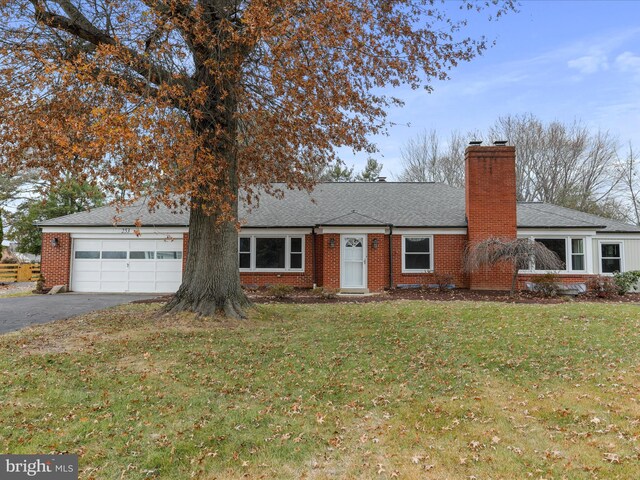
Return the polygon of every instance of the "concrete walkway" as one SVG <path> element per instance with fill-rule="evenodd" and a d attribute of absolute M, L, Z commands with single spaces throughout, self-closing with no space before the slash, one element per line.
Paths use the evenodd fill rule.
<path fill-rule="evenodd" d="M 71 293 L 55 295 L 34 295 L 22 297 L 2 298 L 0 295 L 0 334 L 20 329 L 30 325 L 46 323 L 57 320 L 65 319 L 93 311 L 100 310 L 114 306 L 129 303 L 136 300 L 153 298 L 158 295 L 132 294 L 78 294 Z"/>

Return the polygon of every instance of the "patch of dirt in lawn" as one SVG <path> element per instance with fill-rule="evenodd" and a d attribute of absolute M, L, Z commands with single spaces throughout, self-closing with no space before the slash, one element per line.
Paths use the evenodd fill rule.
<path fill-rule="evenodd" d="M 270 304 L 275 303 L 296 304 L 364 303 L 399 300 L 450 301 L 482 301 L 527 304 L 558 304 L 570 302 L 627 303 L 640 303 L 640 293 L 632 293 L 622 296 L 617 295 L 609 298 L 602 298 L 592 294 L 569 296 L 545 297 L 538 294 L 527 292 L 521 292 L 512 297 L 505 291 L 473 291 L 466 289 L 457 289 L 442 291 L 435 289 L 397 289 L 371 295 L 356 295 L 338 296 L 334 298 L 324 298 L 309 289 L 296 289 L 285 298 L 273 298 L 265 287 L 260 289 L 247 291 L 247 295 L 255 304 Z M 165 303 L 172 299 L 170 295 L 144 300 L 139 300 L 131 303 Z"/>

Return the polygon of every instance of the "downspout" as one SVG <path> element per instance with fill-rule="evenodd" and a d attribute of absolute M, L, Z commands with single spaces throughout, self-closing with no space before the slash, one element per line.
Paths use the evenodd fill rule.
<path fill-rule="evenodd" d="M 392 290 L 393 288 L 393 244 L 392 246 L 393 238 L 392 236 L 393 232 L 393 225 L 389 223 L 389 240 L 388 245 L 389 267 L 389 289 Z"/>
<path fill-rule="evenodd" d="M 312 227 L 312 242 L 313 274 L 313 289 L 317 288 L 317 269 L 316 246 L 316 236 L 315 227 L 316 226 Z"/>

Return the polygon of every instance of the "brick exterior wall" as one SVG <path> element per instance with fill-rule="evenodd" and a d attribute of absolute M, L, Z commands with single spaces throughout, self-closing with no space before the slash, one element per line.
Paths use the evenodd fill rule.
<path fill-rule="evenodd" d="M 587 287 L 590 280 L 598 275 L 592 274 L 566 274 L 560 273 L 555 275 L 556 280 L 560 283 L 565 284 L 586 283 Z M 536 278 L 540 278 L 543 274 L 519 274 L 517 282 L 517 289 L 522 290 L 526 289 L 526 282 L 530 282 L 535 281 Z"/>
<path fill-rule="evenodd" d="M 241 272 L 241 284 L 264 286 L 281 283 L 301 288 L 312 288 L 314 281 L 314 266 L 317 267 L 317 285 L 332 288 L 340 289 L 340 234 L 317 234 L 316 238 L 315 253 L 316 258 L 314 265 L 313 235 L 305 235 L 305 272 L 294 272 L 271 273 L 261 272 Z M 470 288 L 470 277 L 464 273 L 462 253 L 467 240 L 466 235 L 439 234 L 433 235 L 434 273 L 402 273 L 402 235 L 394 234 L 392 240 L 393 264 L 393 289 L 399 284 L 415 284 L 426 285 L 438 283 L 438 278 L 447 275 L 451 277 L 451 282 L 458 288 Z M 45 277 L 45 287 L 50 288 L 55 285 L 69 285 L 72 247 L 70 233 L 44 233 L 42 247 L 42 272 Z M 389 235 L 381 234 L 368 234 L 367 239 L 368 259 L 367 266 L 369 291 L 379 292 L 389 288 L 389 262 L 388 249 Z M 566 284 L 577 283 L 587 283 L 595 275 L 561 274 L 557 275 L 558 281 Z M 526 282 L 534 280 L 542 274 L 519 274 L 517 287 L 524 290 Z M 188 253 L 188 234 L 183 235 L 183 271 Z M 51 242 L 53 238 L 58 238 L 58 246 L 52 246 Z M 329 246 L 330 239 L 334 240 L 334 247 Z M 512 277 L 509 272 L 508 288 Z M 372 247 L 377 239 L 377 248 Z"/>
<path fill-rule="evenodd" d="M 465 193 L 469 243 L 474 244 L 490 237 L 514 240 L 517 236 L 515 146 L 493 146 L 489 147 L 469 146 L 465 153 L 465 178 L 466 184 Z M 505 290 L 510 288 L 512 272 L 509 265 L 501 265 L 491 268 L 484 268 L 469 275 L 469 285 L 470 289 L 489 290 Z"/>
<path fill-rule="evenodd" d="M 319 264 L 319 271 L 321 270 L 322 283 L 321 286 L 338 289 L 340 288 L 340 234 L 323 234 L 318 236 L 322 245 L 323 256 L 323 260 L 321 264 Z M 333 247 L 329 246 L 332 239 L 334 243 Z"/>
<path fill-rule="evenodd" d="M 45 288 L 50 288 L 57 285 L 67 285 L 69 288 L 70 276 L 71 248 L 71 237 L 69 233 L 42 233 L 41 269 L 42 274 L 45 278 Z M 52 242 L 54 238 L 58 238 L 58 245 L 53 247 Z"/>
<path fill-rule="evenodd" d="M 393 254 L 394 288 L 399 284 L 418 284 L 427 285 L 437 283 L 437 277 L 441 277 L 447 275 L 451 275 L 451 282 L 458 288 L 466 288 L 468 285 L 468 279 L 462 268 L 462 254 L 466 241 L 466 235 L 456 235 L 447 234 L 443 235 L 433 235 L 433 250 L 434 273 L 402 273 L 402 235 L 393 235 Z"/>

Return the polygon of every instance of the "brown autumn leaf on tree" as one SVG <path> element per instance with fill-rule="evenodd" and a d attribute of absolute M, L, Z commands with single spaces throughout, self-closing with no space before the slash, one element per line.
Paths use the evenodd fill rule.
<path fill-rule="evenodd" d="M 297 188 L 312 188 L 312 172 L 336 159 L 336 148 L 374 151 L 368 136 L 385 130 L 385 109 L 399 101 L 381 92 L 384 86 L 430 87 L 432 79 L 445 79 L 450 68 L 479 54 L 488 47 L 485 37 L 472 38 L 464 32 L 468 18 L 480 15 L 495 18 L 514 8 L 512 0 L 448 4 L 424 0 L 118 0 L 0 0 L 0 57 L 1 173 L 36 169 L 49 180 L 62 169 L 119 193 L 125 186 L 127 202 L 145 196 L 151 205 L 186 206 L 190 207 L 189 252 L 182 284 L 168 310 L 191 310 L 208 316 L 219 310 L 232 317 L 243 317 L 248 301 L 240 287 L 237 253 L 237 209 L 240 194 L 254 202 L 259 192 L 274 193 L 270 184 L 276 180 Z"/>

